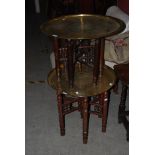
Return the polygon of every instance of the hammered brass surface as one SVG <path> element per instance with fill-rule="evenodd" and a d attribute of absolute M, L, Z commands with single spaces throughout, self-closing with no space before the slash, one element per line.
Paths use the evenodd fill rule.
<path fill-rule="evenodd" d="M 69 87 L 67 79 L 65 75 L 61 77 L 60 85 L 62 93 L 70 95 L 74 97 L 77 97 L 94 96 L 104 92 L 110 89 L 114 84 L 116 79 L 114 71 L 110 68 L 106 66 L 104 68 L 103 72 L 103 76 L 99 78 L 98 83 L 97 85 L 94 85 L 92 81 L 93 80 L 92 73 L 92 69 L 85 66 L 84 68 L 83 66 L 83 70 L 84 71 L 80 72 L 77 67 L 75 71 L 74 87 L 72 88 Z M 57 81 L 56 72 L 54 68 L 49 74 L 48 77 L 48 84 L 55 89 L 59 89 L 57 87 Z"/>
<path fill-rule="evenodd" d="M 125 23 L 121 20 L 113 17 L 107 16 L 96 15 L 88 14 L 79 14 L 77 15 L 73 15 L 63 16 L 50 20 L 47 22 L 41 25 L 41 31 L 45 33 L 46 35 L 51 36 L 57 37 L 65 39 L 93 39 L 97 38 L 106 37 L 119 33 L 125 29 Z"/>

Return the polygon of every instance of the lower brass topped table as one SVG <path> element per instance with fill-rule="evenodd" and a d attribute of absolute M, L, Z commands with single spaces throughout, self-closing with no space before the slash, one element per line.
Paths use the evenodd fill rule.
<path fill-rule="evenodd" d="M 48 84 L 53 88 L 57 90 L 57 95 L 60 123 L 60 127 L 61 135 L 65 135 L 65 130 L 64 115 L 68 114 L 73 111 L 78 110 L 82 113 L 83 119 L 83 143 L 86 144 L 88 139 L 88 134 L 89 114 L 92 114 L 90 113 L 97 115 L 102 118 L 102 132 L 106 132 L 107 113 L 108 107 L 109 95 L 108 91 L 112 88 L 115 83 L 116 78 L 115 74 L 113 70 L 107 66 L 104 66 L 103 72 L 105 76 L 99 77 L 98 83 L 97 85 L 93 85 L 91 76 L 92 72 L 92 68 L 86 67 L 88 66 L 83 66 L 82 73 L 77 66 L 75 69 L 75 84 L 73 88 L 69 88 L 68 81 L 65 74 L 62 76 L 58 82 L 56 74 L 56 69 L 53 69 L 49 72 L 48 77 Z M 71 106 L 72 108 L 72 103 L 77 102 L 83 104 L 78 106 L 81 106 L 79 107 L 73 107 L 72 109 L 68 109 L 67 105 L 62 97 L 62 95 L 66 95 L 70 97 L 71 102 Z M 93 97 L 93 98 L 97 97 L 97 101 L 92 101 L 88 100 L 88 97 Z M 93 109 L 89 107 L 94 105 L 94 110 L 91 110 Z"/>
<path fill-rule="evenodd" d="M 108 68 L 104 63 L 104 49 L 105 37 L 111 36 L 119 33 L 124 30 L 125 26 L 124 22 L 118 19 L 109 16 L 105 16 L 85 14 L 80 14 L 76 15 L 71 15 L 59 17 L 51 20 L 41 25 L 41 31 L 47 35 L 52 40 L 52 44 L 53 50 L 55 54 L 55 61 L 56 67 L 49 73 L 48 78 L 48 84 L 57 90 L 59 117 L 61 131 L 61 135 L 64 135 L 65 131 L 64 126 L 64 117 L 62 101 L 60 95 L 65 94 L 69 95 L 73 97 L 80 97 L 84 98 L 82 103 L 83 119 L 83 143 L 87 143 L 88 129 L 88 97 L 92 96 L 105 94 L 104 102 L 102 96 L 100 101 L 104 103 L 105 109 L 108 100 L 107 95 L 107 91 L 114 85 L 115 81 L 115 75 L 112 69 Z M 107 112 L 105 111 L 104 117 L 106 118 Z M 81 69 L 77 69 L 77 65 L 79 65 Z M 104 126 L 105 124 L 105 118 L 104 120 Z M 63 65 L 63 70 L 62 67 L 62 63 Z"/>

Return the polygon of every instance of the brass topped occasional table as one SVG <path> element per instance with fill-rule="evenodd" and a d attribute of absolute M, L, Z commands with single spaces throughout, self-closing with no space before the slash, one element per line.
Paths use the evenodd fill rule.
<path fill-rule="evenodd" d="M 63 113 L 60 114 L 62 110 L 61 105 L 62 100 L 60 96 L 62 94 L 66 94 L 75 97 L 84 98 L 82 103 L 83 121 L 83 143 L 87 143 L 88 131 L 88 97 L 91 96 L 101 95 L 102 97 L 105 96 L 105 98 L 101 98 L 101 102 L 106 101 L 105 104 L 107 104 L 107 94 L 108 90 L 114 85 L 115 81 L 115 74 L 112 69 L 104 65 L 104 47 L 105 37 L 111 36 L 119 33 L 124 30 L 125 26 L 124 22 L 118 19 L 109 16 L 105 16 L 85 14 L 80 14 L 76 15 L 71 15 L 59 17 L 51 20 L 41 25 L 42 32 L 46 34 L 52 40 L 52 44 L 53 50 L 55 54 L 55 61 L 56 67 L 49 73 L 48 78 L 48 84 L 57 90 L 59 117 L 61 131 L 61 135 L 64 135 L 64 124 L 62 120 L 64 119 Z M 105 110 L 104 118 L 107 114 L 106 110 L 107 106 L 103 105 L 105 107 L 104 112 Z M 103 126 L 105 126 L 105 120 Z"/>
<path fill-rule="evenodd" d="M 120 20 L 113 17 L 95 15 L 85 14 L 80 14 L 76 15 L 71 15 L 59 17 L 49 21 L 41 25 L 41 30 L 47 35 L 53 39 L 53 46 L 56 57 L 56 61 L 57 77 L 60 78 L 59 65 L 58 61 L 60 56 L 59 55 L 57 51 L 58 51 L 59 47 L 59 41 L 57 40 L 64 39 L 67 41 L 68 57 L 68 73 L 69 83 L 72 88 L 74 84 L 74 71 L 73 64 L 76 62 L 73 62 L 73 52 L 71 52 L 73 49 L 75 45 L 76 40 L 93 39 L 97 39 L 96 43 L 95 44 L 96 51 L 94 53 L 94 63 L 93 78 L 93 82 L 97 84 L 98 76 L 102 76 L 102 68 L 104 65 L 104 38 L 110 36 L 117 34 L 124 30 L 125 26 L 124 22 Z"/>

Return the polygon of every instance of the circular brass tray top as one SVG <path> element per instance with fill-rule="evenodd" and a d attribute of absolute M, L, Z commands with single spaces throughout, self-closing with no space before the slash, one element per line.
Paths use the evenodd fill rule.
<path fill-rule="evenodd" d="M 66 77 L 65 75 L 63 76 L 62 77 L 59 84 L 60 90 L 61 90 L 63 94 L 67 94 L 72 96 L 75 97 L 94 96 L 102 93 L 110 89 L 114 84 L 116 79 L 115 74 L 113 70 L 107 66 L 105 66 L 103 72 L 103 76 L 99 78 L 97 85 L 93 84 L 93 79 L 92 75 L 93 75 L 92 69 L 89 68 L 85 66 L 85 67 L 81 68 L 84 70 L 81 72 L 76 68 L 75 70 L 74 83 L 74 87 L 72 88 L 70 88 Z M 48 83 L 52 88 L 57 89 L 58 89 L 58 84 L 56 74 L 56 72 L 54 68 L 49 74 L 48 77 Z"/>
<path fill-rule="evenodd" d="M 45 33 L 45 34 L 49 36 L 53 36 L 65 39 L 94 39 L 103 37 L 107 37 L 122 32 L 125 28 L 126 27 L 124 22 L 121 20 L 113 17 L 107 16 L 96 15 L 86 14 L 80 14 L 76 15 L 73 15 L 63 16 L 50 20 L 47 22 L 41 25 L 41 31 Z"/>

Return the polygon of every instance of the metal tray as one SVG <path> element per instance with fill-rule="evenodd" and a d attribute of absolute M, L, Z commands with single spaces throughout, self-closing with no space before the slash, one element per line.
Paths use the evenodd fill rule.
<path fill-rule="evenodd" d="M 75 73 L 74 87 L 72 88 L 69 87 L 68 81 L 65 77 L 67 76 L 62 76 L 60 82 L 57 81 L 57 78 L 55 69 L 52 70 L 48 75 L 48 81 L 47 79 L 49 86 L 50 86 L 55 89 L 59 89 L 63 94 L 67 94 L 73 97 L 79 97 L 90 96 L 94 96 L 102 93 L 108 90 L 115 84 L 116 78 L 114 71 L 109 67 L 108 66 L 104 66 L 103 76 L 101 77 L 99 77 L 98 83 L 97 85 L 93 85 L 92 80 L 92 75 L 93 73 L 91 68 L 84 66 L 83 65 L 83 70 L 81 73 L 78 68 L 76 68 Z"/>
<path fill-rule="evenodd" d="M 45 23 L 40 26 L 42 33 L 43 31 L 46 35 L 51 36 L 57 37 L 65 39 L 94 39 L 98 38 L 111 36 L 117 34 L 121 32 L 125 29 L 125 24 L 122 20 L 108 16 L 95 15 L 89 14 L 80 14 L 76 15 L 73 15 L 63 16 L 56 18 L 52 19 Z"/>

